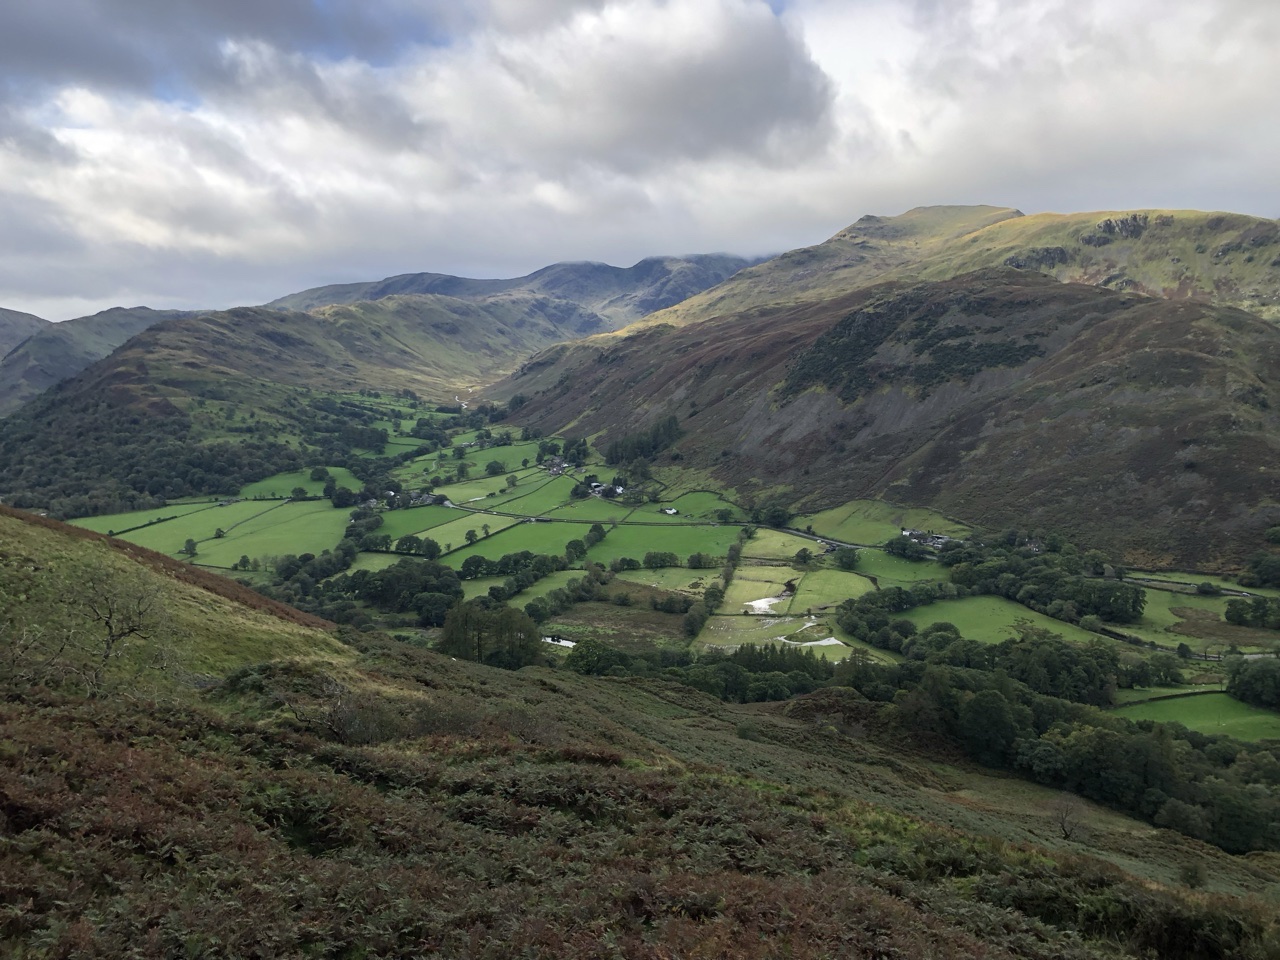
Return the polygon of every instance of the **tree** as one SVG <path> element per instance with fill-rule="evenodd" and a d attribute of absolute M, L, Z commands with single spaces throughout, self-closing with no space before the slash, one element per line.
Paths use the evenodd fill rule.
<path fill-rule="evenodd" d="M 833 555 L 833 559 L 838 567 L 843 570 L 853 570 L 857 568 L 859 560 L 859 552 L 856 548 L 850 547 L 841 547 L 836 549 Z"/>
<path fill-rule="evenodd" d="M 309 495 L 306 489 L 300 486 L 296 486 L 291 491 L 290 498 L 294 500 L 300 500 L 307 499 Z"/>
<path fill-rule="evenodd" d="M 1071 840 L 1081 824 L 1083 818 L 1084 808 L 1079 798 L 1070 792 L 1063 792 L 1054 800 L 1050 807 L 1050 813 L 1054 824 L 1064 840 Z"/>
<path fill-rule="evenodd" d="M 928 555 L 928 550 L 921 544 L 905 535 L 900 535 L 885 542 L 883 548 L 886 553 L 914 562 L 924 560 Z"/>
<path fill-rule="evenodd" d="M 516 474 L 511 474 L 506 477 L 505 482 L 506 487 L 508 490 L 513 489 L 518 485 L 518 478 Z M 527 459 L 526 461 L 526 467 L 527 465 Z"/>
<path fill-rule="evenodd" d="M 423 541 L 415 535 L 410 534 L 402 537 L 395 543 L 395 551 L 399 553 L 404 553 L 417 554 L 422 552 Z"/>
<path fill-rule="evenodd" d="M 487 476 L 495 477 L 503 473 L 506 468 L 505 464 L 497 460 L 493 460 L 486 464 L 485 471 Z"/>
<path fill-rule="evenodd" d="M 582 539 L 574 539 L 567 542 L 565 546 L 565 556 L 568 561 L 572 563 L 583 559 L 587 553 L 587 547 Z"/>
<path fill-rule="evenodd" d="M 796 552 L 793 558 L 793 564 L 798 567 L 806 567 L 811 564 L 814 558 L 812 551 L 807 548 L 802 548 Z"/>
<path fill-rule="evenodd" d="M 474 529 L 468 529 L 465 533 L 465 539 L 468 544 L 473 544 L 478 540 L 478 535 Z"/>
<path fill-rule="evenodd" d="M 189 557 L 195 557 L 197 554 L 197 545 L 194 539 L 188 538 L 179 552 Z"/>

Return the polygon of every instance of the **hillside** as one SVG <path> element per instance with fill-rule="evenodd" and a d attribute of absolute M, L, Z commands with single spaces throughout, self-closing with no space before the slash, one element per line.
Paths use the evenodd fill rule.
<path fill-rule="evenodd" d="M 372 423 L 321 399 L 321 395 L 372 390 L 421 396 L 434 404 L 468 403 L 470 385 L 498 378 L 541 349 L 599 330 L 600 318 L 571 302 L 516 291 L 473 302 L 437 295 L 401 295 L 296 313 L 252 307 L 183 317 L 150 326 L 109 355 L 0 422 L 0 494 L 17 505 L 50 509 L 63 518 L 154 505 L 155 497 L 233 492 L 246 483 L 299 467 L 303 446 L 330 450 L 330 463 L 360 450 L 381 452 Z"/>
<path fill-rule="evenodd" d="M 50 326 L 49 322 L 33 315 L 11 310 L 0 308 L 0 358 L 2 358 L 29 337 Z"/>
<path fill-rule="evenodd" d="M 32 335 L 0 359 L 0 418 L 9 415 L 27 401 L 53 386 L 79 373 L 93 363 L 105 357 L 136 334 L 162 321 L 190 315 L 177 311 L 159 311 L 140 307 L 130 309 L 116 308 L 91 316 L 53 324 L 45 324 L 32 331 Z"/>
<path fill-rule="evenodd" d="M 1136 211 L 1025 215 L 1011 208 L 938 206 L 917 208 L 895 217 L 865 216 L 821 244 L 795 250 L 745 270 L 718 287 L 647 319 L 645 323 L 686 323 L 768 305 L 782 305 L 836 297 L 871 283 L 892 279 L 944 279 L 981 269 L 1008 266 L 1042 272 L 1061 280 L 1143 292 L 1172 299 L 1194 299 L 1239 307 L 1272 319 L 1280 319 L 1280 222 L 1234 214 L 1193 211 Z"/>
<path fill-rule="evenodd" d="M 985 775 L 939 743 L 907 734 L 892 706 L 872 704 L 850 689 L 831 688 L 781 704 L 733 705 L 663 679 L 597 679 L 546 665 L 511 673 L 454 660 L 373 633 L 333 635 L 282 621 L 182 583 L 97 541 L 0 515 L 0 621 L 26 639 L 40 622 L 50 644 L 88 618 L 95 580 L 68 597 L 66 579 L 104 571 L 121 596 L 148 598 L 171 619 L 145 620 L 147 638 L 128 636 L 101 675 L 39 667 L 47 687 L 31 684 L 29 659 L 6 657 L 0 665 L 0 952 L 14 956 L 397 955 L 498 957 L 851 956 L 1026 958 L 1269 958 L 1279 955 L 1272 904 L 1280 878 L 1273 855 L 1237 856 L 1074 800 L 1072 830 L 1062 829 L 1062 797 L 1018 781 Z"/>
<path fill-rule="evenodd" d="M 751 262 L 729 255 L 702 255 L 686 257 L 650 257 L 626 269 L 601 263 L 557 263 L 517 279 L 471 279 L 432 273 L 406 274 L 374 282 L 322 286 L 280 298 L 266 306 L 289 311 L 308 311 L 323 307 L 409 295 L 435 294 L 473 302 L 504 296 L 520 296 L 568 301 L 602 318 L 601 329 L 616 329 L 655 311 L 669 307 L 728 278 Z"/>
<path fill-rule="evenodd" d="M 594 437 L 598 448 L 674 413 L 685 434 L 676 449 L 684 468 L 702 469 L 749 501 L 779 493 L 796 509 L 818 509 L 863 496 L 937 509 L 990 530 L 1026 524 L 1057 531 L 1143 565 L 1206 568 L 1231 564 L 1258 547 L 1263 529 L 1279 522 L 1280 479 L 1269 468 L 1280 451 L 1280 333 L 1272 323 L 1235 309 L 1056 281 L 1034 272 L 1006 268 L 933 283 L 890 283 L 826 301 L 755 310 L 683 326 L 645 325 L 626 335 L 556 348 L 528 363 L 497 392 L 527 395 L 520 421 L 549 432 L 567 430 Z"/>

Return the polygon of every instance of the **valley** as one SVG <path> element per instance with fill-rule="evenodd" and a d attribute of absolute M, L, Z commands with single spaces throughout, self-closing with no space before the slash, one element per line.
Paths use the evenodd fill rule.
<path fill-rule="evenodd" d="M 262 306 L 161 316 L 144 308 L 57 325 L 0 315 L 18 339 L 1 364 L 0 455 L 0 955 L 118 955 L 137 942 L 153 955 L 643 956 L 792 955 L 1264 958 L 1280 955 L 1280 477 L 1280 347 L 1269 221 L 1175 210 L 1029 217 L 1006 207 L 944 207 L 860 220 L 825 243 L 760 262 L 728 257 L 651 258 L 628 268 L 562 263 L 511 281 L 415 274 L 309 289 Z"/>

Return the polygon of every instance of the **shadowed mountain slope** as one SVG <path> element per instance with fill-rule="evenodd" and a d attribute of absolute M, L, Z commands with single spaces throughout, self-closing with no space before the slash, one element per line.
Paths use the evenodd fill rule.
<path fill-rule="evenodd" d="M 517 294 L 571 301 L 603 318 L 602 329 L 615 329 L 715 285 L 752 263 L 742 258 L 728 255 L 702 255 L 686 257 L 650 257 L 627 269 L 591 262 L 558 263 L 517 279 L 471 279 L 432 273 L 406 274 L 374 282 L 323 286 L 280 298 L 266 306 L 288 310 L 304 310 L 412 294 L 436 294 L 474 302 L 497 296 Z"/>
<path fill-rule="evenodd" d="M 1250 313 L 1190 300 L 1176 302 L 1056 280 L 1007 268 L 931 283 L 889 283 L 824 302 L 765 308 L 679 327 L 647 325 L 624 336 L 561 346 L 534 359 L 498 390 L 530 397 L 520 419 L 542 429 L 595 436 L 598 447 L 675 413 L 686 435 L 677 446 L 685 466 L 699 467 L 750 498 L 786 489 L 793 505 L 816 509 L 861 496 L 932 507 L 985 527 L 1038 525 L 1111 550 L 1138 564 L 1202 567 L 1232 563 L 1280 518 L 1280 474 L 1272 469 L 1280 453 L 1280 330 Z"/>
<path fill-rule="evenodd" d="M 0 308 L 0 359 L 6 355 L 29 337 L 50 326 L 50 322 L 31 314 Z"/>
<path fill-rule="evenodd" d="M 0 417 L 7 416 L 33 397 L 80 372 L 93 363 L 105 357 L 131 337 L 159 322 L 191 315 L 177 311 L 159 311 L 140 307 L 130 309 L 116 308 L 91 316 L 43 326 L 0 360 Z"/>

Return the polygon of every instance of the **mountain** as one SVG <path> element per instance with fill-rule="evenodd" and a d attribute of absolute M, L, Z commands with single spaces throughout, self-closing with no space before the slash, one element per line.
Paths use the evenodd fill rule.
<path fill-rule="evenodd" d="M 594 262 L 558 263 L 517 279 L 470 279 L 431 273 L 407 274 L 372 282 L 323 286 L 293 294 L 267 304 L 273 308 L 296 311 L 415 294 L 435 294 L 473 302 L 501 296 L 523 295 L 571 302 L 602 317 L 605 329 L 615 329 L 653 312 L 671 306 L 730 277 L 753 261 L 729 255 L 701 255 L 685 257 L 650 257 L 627 269 Z"/>
<path fill-rule="evenodd" d="M 179 311 L 158 311 L 143 307 L 115 308 L 90 316 L 54 324 L 42 322 L 20 345 L 16 344 L 0 361 L 0 417 L 7 416 L 35 396 L 82 371 L 91 364 L 105 357 L 136 334 L 159 322 L 190 315 Z"/>
<path fill-rule="evenodd" d="M 169 496 L 235 491 L 243 483 L 298 466 L 301 445 L 343 448 L 332 456 L 348 454 L 359 433 L 351 411 L 319 403 L 315 394 L 370 389 L 414 392 L 437 402 L 450 402 L 470 384 L 479 384 L 511 372 L 525 358 L 546 346 L 599 331 L 602 320 L 573 302 L 512 291 L 474 302 L 436 295 L 401 295 L 296 313 L 261 307 L 187 316 L 152 325 L 112 353 L 0 421 L 0 489 L 11 503 L 54 510 L 60 517 L 130 508 L 164 492 Z"/>
<path fill-rule="evenodd" d="M 50 326 L 50 322 L 33 315 L 11 310 L 0 308 L 0 359 L 7 354 L 29 337 Z"/>
<path fill-rule="evenodd" d="M 326 286 L 283 297 L 266 306 L 289 313 L 316 312 L 342 327 L 358 316 L 369 324 L 387 323 L 391 339 L 401 324 L 436 324 L 442 336 L 427 366 L 439 376 L 428 375 L 428 393 L 440 387 L 446 394 L 463 384 L 496 377 L 508 371 L 508 357 L 572 337 L 615 329 L 656 310 L 663 309 L 726 278 L 752 261 L 727 255 L 649 258 L 627 269 L 596 263 L 559 263 L 514 280 L 473 280 L 439 274 L 410 274 L 373 282 Z M 92 316 L 57 324 L 9 311 L 0 311 L 0 417 L 7 416 L 38 394 L 86 369 L 142 331 L 161 321 L 200 315 L 192 312 L 158 311 L 143 308 L 115 308 Z M 498 324 L 491 339 L 468 336 L 452 343 L 450 330 L 479 330 L 488 315 Z M 337 369 L 349 371 L 363 365 L 346 358 L 336 358 Z M 545 326 L 550 321 L 557 328 L 549 334 Z M 457 324 L 444 315 L 457 313 Z"/>
<path fill-rule="evenodd" d="M 816 510 L 863 496 L 934 508 L 989 529 L 1019 526 L 1055 530 L 1141 565 L 1204 568 L 1233 564 L 1261 544 L 1261 531 L 1280 522 L 1280 474 L 1271 468 L 1280 455 L 1280 328 L 1250 313 L 1193 299 L 1175 300 L 1057 280 L 1036 272 L 1005 267 L 940 281 L 886 283 L 827 300 L 758 308 L 679 326 L 644 324 L 623 334 L 561 346 L 532 359 L 495 393 L 527 396 L 520 420 L 545 431 L 592 436 L 598 449 L 674 413 L 684 434 L 674 451 L 685 469 L 704 470 L 748 499 L 783 493 L 795 510 Z"/>
<path fill-rule="evenodd" d="M 1193 299 L 1240 307 L 1272 319 L 1280 319 L 1280 222 L 1235 214 L 1192 211 L 1138 211 L 1025 215 L 1011 208 L 980 206 L 919 207 L 897 217 L 865 216 L 823 243 L 793 251 L 744 270 L 721 285 L 646 319 L 645 323 L 685 323 L 759 307 L 826 299 L 887 279 L 944 279 L 981 269 L 1004 266 L 1038 271 L 1062 280 L 1149 293 L 1171 299 Z"/>
<path fill-rule="evenodd" d="M 9 908 L 0 919 L 0 952 L 14 956 L 387 956 L 587 958 L 732 957 L 855 957 L 1103 960 L 1132 958 L 1275 957 L 1278 860 L 1266 850 L 1239 857 L 1172 830 L 1153 828 L 1085 800 L 972 766 L 940 737 L 913 734 L 911 711 L 836 685 L 784 703 L 734 704 L 660 677 L 599 678 L 541 665 L 510 672 L 454 659 L 372 632 L 341 632 L 283 618 L 228 580 L 214 593 L 174 560 L 0 509 L 0 619 L 22 639 L 0 658 L 0 855 Z M 1202 762 L 1224 817 L 1244 818 L 1269 797 L 1265 752 L 1224 738 L 1198 737 L 1206 753 L 1172 733 L 1140 755 L 1153 771 Z M 1096 713 L 1061 746 L 1110 758 L 1138 729 Z M 1251 763 L 1259 780 L 1245 791 L 1226 779 Z M 97 599 L 105 589 L 118 599 L 104 631 Z"/>

